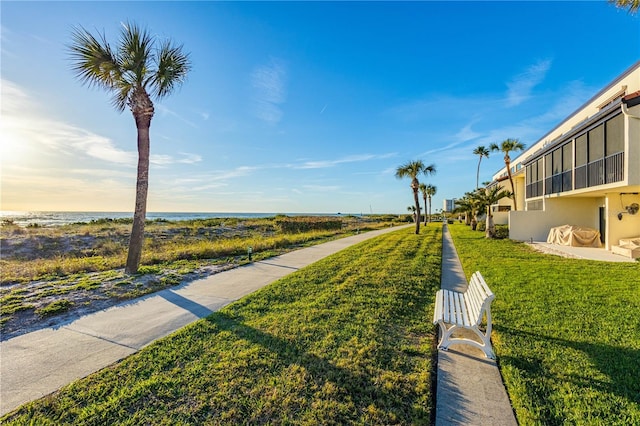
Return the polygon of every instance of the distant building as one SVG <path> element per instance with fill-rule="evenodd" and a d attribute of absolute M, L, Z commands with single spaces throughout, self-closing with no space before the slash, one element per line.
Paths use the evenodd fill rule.
<path fill-rule="evenodd" d="M 452 212 L 455 208 L 455 203 L 456 199 L 455 198 L 453 199 L 444 199 L 443 202 L 443 212 Z"/>

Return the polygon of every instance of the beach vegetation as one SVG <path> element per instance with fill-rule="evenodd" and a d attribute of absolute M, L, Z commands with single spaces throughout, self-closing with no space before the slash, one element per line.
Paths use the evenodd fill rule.
<path fill-rule="evenodd" d="M 413 161 L 410 161 L 402 165 L 397 167 L 395 175 L 397 179 L 407 178 L 411 178 L 411 187 L 413 194 L 415 210 L 415 233 L 419 235 L 420 229 L 420 217 L 421 219 L 420 205 L 418 193 L 420 183 L 418 179 L 418 176 L 423 174 L 428 176 L 436 173 L 436 169 L 435 165 L 425 165 L 422 160 L 417 160 Z"/>
<path fill-rule="evenodd" d="M 67 312 L 74 303 L 70 301 L 65 299 L 60 299 L 52 302 L 43 307 L 36 309 L 36 314 L 42 317 L 46 317 L 58 314 L 62 312 Z"/>
<path fill-rule="evenodd" d="M 585 424 L 627 425 L 640 424 L 640 317 L 640 262 L 605 262 L 567 258 L 536 252 L 525 243 L 508 240 L 491 240 L 463 225 L 453 224 L 449 228 L 467 277 L 479 269 L 496 296 L 492 306 L 493 331 L 492 339 L 503 379 L 519 425 Z"/>
<path fill-rule="evenodd" d="M 73 71 L 83 84 L 100 87 L 113 95 L 112 102 L 117 111 L 122 112 L 129 106 L 136 124 L 138 157 L 135 206 L 125 271 L 129 274 L 135 274 L 140 264 L 142 254 L 147 200 L 150 147 L 149 131 L 154 112 L 152 97 L 160 99 L 172 93 L 185 79 L 191 67 L 189 55 L 183 51 L 182 46 L 175 45 L 170 41 L 157 41 L 152 32 L 132 22 L 123 22 L 117 49 L 112 48 L 104 33 L 96 36 L 80 26 L 73 31 L 69 52 Z"/>
<path fill-rule="evenodd" d="M 34 424 L 383 424 L 429 424 L 434 418 L 433 394 L 435 359 L 434 328 L 429 319 L 440 278 L 442 236 L 440 227 L 430 227 L 420 235 L 414 235 L 412 229 L 398 230 L 361 243 L 299 270 L 201 320 L 149 345 L 120 362 L 62 388 L 58 392 L 22 406 L 0 420 L 3 425 Z"/>
<path fill-rule="evenodd" d="M 2 301 L 2 339 L 41 325 L 40 316 L 34 312 L 49 303 L 52 298 L 63 298 L 75 302 L 67 312 L 59 311 L 55 314 L 86 313 L 106 307 L 111 303 L 138 297 L 247 263 L 247 248 L 252 247 L 252 261 L 258 261 L 296 249 L 365 231 L 389 226 L 391 218 L 397 220 L 397 216 L 364 218 L 343 216 L 339 219 L 340 225 L 331 230 L 313 230 L 298 233 L 284 232 L 276 224 L 276 218 L 195 220 L 174 222 L 154 221 L 148 223 L 144 254 L 137 275 L 124 274 L 129 227 L 126 223 L 93 222 L 55 227 L 23 228 L 25 233 L 17 234 L 10 228 L 0 228 L 0 243 L 2 254 L 0 261 L 0 297 Z M 310 229 L 323 222 L 315 217 L 297 217 L 296 222 L 300 227 Z"/>

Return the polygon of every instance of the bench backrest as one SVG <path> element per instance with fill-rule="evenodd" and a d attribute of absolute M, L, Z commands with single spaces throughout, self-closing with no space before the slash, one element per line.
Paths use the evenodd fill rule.
<path fill-rule="evenodd" d="M 495 297 L 494 293 L 489 288 L 479 271 L 477 271 L 472 276 L 465 294 L 465 300 L 470 317 L 470 320 L 473 320 L 475 325 L 479 325 L 481 324 L 485 310 L 487 313 L 487 319 L 489 324 L 491 323 L 490 310 L 490 305 Z"/>

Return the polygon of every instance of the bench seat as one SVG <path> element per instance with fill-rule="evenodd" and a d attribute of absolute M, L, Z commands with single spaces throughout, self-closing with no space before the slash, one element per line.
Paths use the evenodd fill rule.
<path fill-rule="evenodd" d="M 467 344 L 481 349 L 487 358 L 495 359 L 490 340 L 492 328 L 490 306 L 495 297 L 494 293 L 490 290 L 479 271 L 473 274 L 467 289 L 464 293 L 443 289 L 439 290 L 436 295 L 433 323 L 440 326 L 441 336 L 438 349 L 447 350 L 452 344 Z M 463 330 L 469 330 L 475 334 L 477 340 L 465 337 L 453 337 L 454 333 Z M 486 315 L 486 326 L 484 331 L 480 328 Z"/>

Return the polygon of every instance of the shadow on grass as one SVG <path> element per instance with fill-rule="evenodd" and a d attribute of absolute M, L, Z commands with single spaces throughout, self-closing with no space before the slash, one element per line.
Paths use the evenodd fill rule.
<path fill-rule="evenodd" d="M 399 390 L 395 387 L 389 390 L 376 383 L 376 377 L 374 376 L 375 368 L 365 368 L 366 372 L 358 372 L 335 366 L 331 361 L 307 352 L 294 341 L 288 341 L 243 324 L 240 320 L 220 312 L 216 312 L 205 319 L 218 328 L 230 332 L 239 338 L 260 346 L 276 354 L 281 364 L 286 366 L 297 365 L 305 368 L 314 382 L 321 388 L 329 381 L 341 389 L 339 397 L 345 401 L 351 401 L 355 406 L 350 419 L 343 419 L 345 423 L 356 421 L 373 406 L 397 419 L 395 423 L 428 424 L 430 420 L 429 407 L 421 406 L 418 400 L 420 395 L 407 389 Z"/>
<path fill-rule="evenodd" d="M 509 334 L 531 340 L 541 341 L 570 348 L 586 354 L 598 370 L 610 379 L 605 381 L 583 376 L 575 375 L 568 376 L 569 380 L 576 385 L 582 387 L 591 387 L 600 391 L 616 395 L 636 404 L 640 403 L 640 358 L 640 350 L 603 344 L 567 340 L 514 329 L 502 326 L 496 326 L 495 330 L 499 333 Z M 533 359 L 525 360 L 513 357 L 500 357 L 500 363 L 508 363 L 534 376 L 551 378 L 555 376 L 544 365 L 544 359 Z M 562 380 L 567 380 L 564 376 Z"/>

